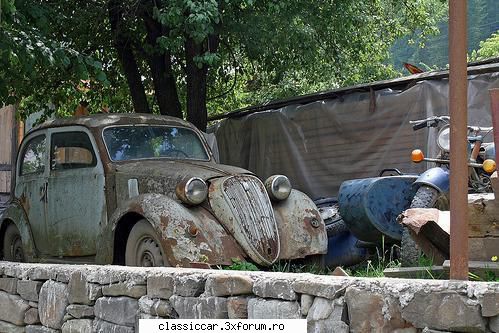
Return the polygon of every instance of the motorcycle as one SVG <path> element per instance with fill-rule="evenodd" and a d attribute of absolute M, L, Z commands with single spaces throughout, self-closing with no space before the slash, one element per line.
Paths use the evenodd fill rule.
<path fill-rule="evenodd" d="M 436 167 L 431 168 L 422 173 L 414 183 L 418 188 L 411 203 L 410 208 L 437 208 L 441 210 L 449 210 L 450 162 L 450 116 L 433 116 L 425 119 L 409 121 L 415 131 L 425 128 L 434 128 L 438 130 L 436 144 L 440 151 L 436 158 L 426 158 L 420 149 L 413 150 L 411 156 L 412 162 L 419 163 L 424 161 L 435 163 Z M 494 143 L 484 143 L 484 137 L 493 131 L 493 127 L 467 126 L 468 152 L 469 156 L 468 193 L 481 193 L 492 192 L 490 176 L 496 169 Z M 401 241 L 401 261 L 403 266 L 412 266 L 418 263 L 419 251 L 408 230 L 404 228 Z"/>
<path fill-rule="evenodd" d="M 436 163 L 436 166 L 429 169 L 419 175 L 406 175 L 395 169 L 386 169 L 381 172 L 378 177 L 361 179 L 349 180 L 342 183 L 338 197 L 339 209 L 342 220 L 355 237 L 362 241 L 369 242 L 379 242 L 383 237 L 385 242 L 401 243 L 401 261 L 403 266 L 413 266 L 418 264 L 420 252 L 406 228 L 402 227 L 397 221 L 398 214 L 409 208 L 437 208 L 443 210 L 448 210 L 449 204 L 449 184 L 450 118 L 446 116 L 433 116 L 426 119 L 411 121 L 414 130 L 419 130 L 425 128 L 434 128 L 438 130 L 436 142 L 439 152 L 436 158 L 426 158 L 420 149 L 415 150 L 410 154 L 413 162 L 420 163 L 424 161 Z M 495 169 L 495 151 L 494 144 L 484 142 L 484 137 L 492 131 L 491 127 L 468 126 L 469 156 L 469 177 L 468 181 L 470 193 L 491 192 L 490 176 Z"/>

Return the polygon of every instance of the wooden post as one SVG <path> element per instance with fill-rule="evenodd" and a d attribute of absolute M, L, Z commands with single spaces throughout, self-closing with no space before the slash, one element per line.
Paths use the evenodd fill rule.
<path fill-rule="evenodd" d="M 490 89 L 489 91 L 491 104 L 492 122 L 494 129 L 493 133 L 494 135 L 494 142 L 496 147 L 499 147 L 499 88 L 494 88 L 496 89 Z M 496 153 L 495 160 L 499 162 L 499 149 L 496 149 Z"/>
<path fill-rule="evenodd" d="M 449 113 L 451 117 L 450 150 L 450 261 L 450 279 L 468 280 L 468 261 L 469 257 L 468 244 L 468 210 L 467 200 L 468 186 L 467 125 L 467 47 L 467 0 L 449 0 Z"/>

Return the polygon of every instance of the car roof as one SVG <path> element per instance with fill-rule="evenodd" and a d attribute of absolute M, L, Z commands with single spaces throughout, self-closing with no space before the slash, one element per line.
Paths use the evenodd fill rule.
<path fill-rule="evenodd" d="M 111 114 L 98 114 L 86 116 L 65 118 L 61 119 L 49 120 L 33 128 L 30 132 L 42 129 L 58 127 L 73 126 L 77 125 L 89 128 L 102 128 L 114 125 L 139 125 L 143 124 L 152 125 L 164 125 L 181 126 L 195 128 L 192 124 L 181 119 L 175 117 L 159 115 L 134 113 L 115 113 Z"/>

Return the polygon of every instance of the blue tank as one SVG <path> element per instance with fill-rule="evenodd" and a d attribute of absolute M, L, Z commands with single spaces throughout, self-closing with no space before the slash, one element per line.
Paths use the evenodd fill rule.
<path fill-rule="evenodd" d="M 368 251 L 366 248 L 358 246 L 359 240 L 353 235 L 348 230 L 328 238 L 328 251 L 326 255 L 326 266 L 333 269 L 338 266 L 351 266 L 359 263 L 366 259 L 368 255 Z"/>
<path fill-rule="evenodd" d="M 402 226 L 396 221 L 397 217 L 401 212 L 410 207 L 411 202 L 417 188 L 413 184 L 418 177 L 414 175 L 403 175 L 401 176 L 391 176 L 350 180 L 343 182 L 340 188 L 338 197 L 340 214 L 343 219 L 354 236 L 363 241 L 376 243 L 380 243 L 383 235 L 389 238 L 385 241 L 400 241 L 402 234 Z"/>

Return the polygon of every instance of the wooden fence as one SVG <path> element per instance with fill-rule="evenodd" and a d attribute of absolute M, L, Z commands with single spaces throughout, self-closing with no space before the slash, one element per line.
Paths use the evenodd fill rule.
<path fill-rule="evenodd" d="M 13 162 L 14 149 L 17 147 L 17 137 L 15 113 L 15 108 L 11 105 L 6 107 L 0 108 L 0 210 L 9 197 L 11 189 L 11 170 Z"/>

